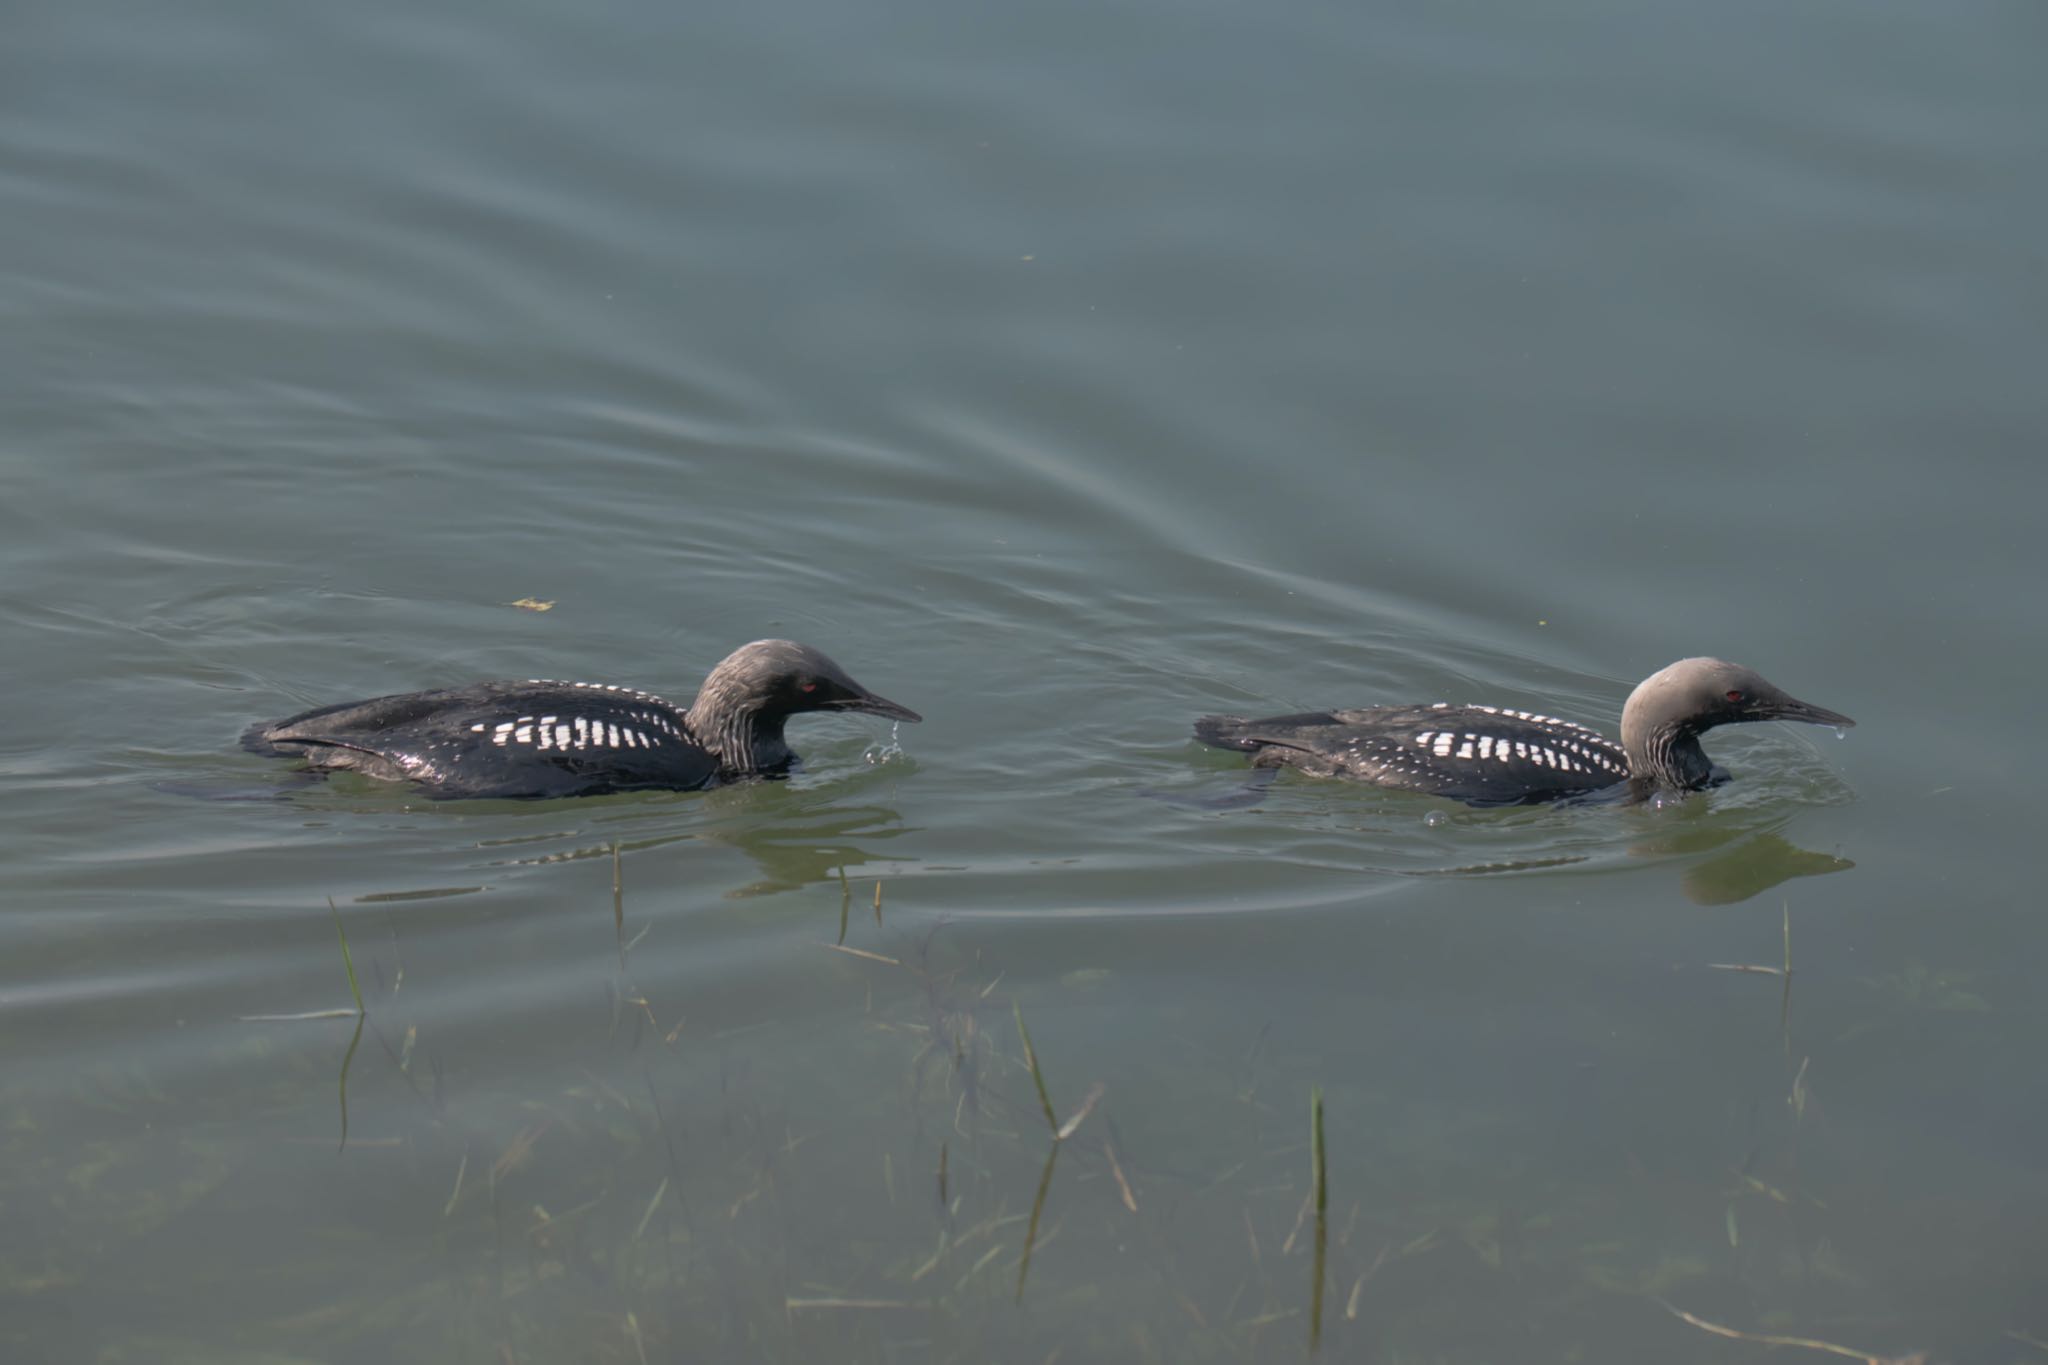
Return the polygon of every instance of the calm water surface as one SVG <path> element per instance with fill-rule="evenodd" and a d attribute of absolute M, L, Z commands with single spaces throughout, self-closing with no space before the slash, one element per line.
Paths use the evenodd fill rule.
<path fill-rule="evenodd" d="M 1680 1319 L 1951 1362 L 2048 1360 L 2048 1012 L 2036 850 L 2048 358 L 2048 21 L 2020 3 L 1414 6 L 658 4 L 113 4 L 21 11 L 0 54 L 0 616 L 8 677 L 0 782 L 0 1355 L 26 1362 L 1301 1360 L 1448 1361 L 1743 1361 L 1768 1352 Z M 243 725 L 315 703 L 502 675 L 591 677 L 684 696 L 728 648 L 770 633 L 813 641 L 926 724 L 803 720 L 792 782 L 564 803 L 437 805 L 361 781 L 296 787 L 233 744 Z M 1632 682 L 1676 656 L 1723 653 L 1862 723 L 1852 736 L 1765 726 L 1711 737 L 1737 783 L 1671 808 L 1486 811 L 1302 779 L 1246 800 L 1242 763 L 1188 739 L 1197 713 L 1443 699 L 1525 705 L 1611 728 Z M 1318 1281 L 1308 1110 L 1323 1092 L 1328 1195 Z M 1022 1014 L 1058 1119 L 1086 1112 L 1056 1155 L 1016 1023 Z M 351 1007 L 343 931 L 367 1018 L 260 1019 Z"/>

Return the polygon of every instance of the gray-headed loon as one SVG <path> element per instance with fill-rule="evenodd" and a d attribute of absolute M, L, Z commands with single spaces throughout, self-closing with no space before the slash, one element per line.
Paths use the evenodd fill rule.
<path fill-rule="evenodd" d="M 784 723 L 793 714 L 821 711 L 859 712 L 915 723 L 921 716 L 864 688 L 818 649 L 784 640 L 759 640 L 735 650 L 711 671 L 687 711 L 649 693 L 608 685 L 548 680 L 504 681 L 388 696 L 322 707 L 246 731 L 243 747 L 270 756 L 304 758 L 315 771 L 347 770 L 381 780 L 410 780 L 434 798 L 550 798 L 647 789 L 697 789 L 740 778 L 783 773 L 796 758 L 784 740 Z"/>
<path fill-rule="evenodd" d="M 1292 766 L 1313 774 L 1341 777 L 1483 805 L 1527 804 L 1583 796 L 1613 788 L 1625 799 L 1639 801 L 1661 791 L 1693 792 L 1726 780 L 1727 774 L 1708 761 L 1698 735 L 1719 725 L 1746 721 L 1791 720 L 1838 727 L 1855 724 L 1846 716 L 1793 698 L 1746 667 L 1709 657 L 1676 661 L 1640 683 L 1623 706 L 1620 745 L 1590 728 L 1553 717 L 1488 706 L 1387 706 L 1252 719 L 1213 715 L 1195 721 L 1195 735 L 1209 744 L 1250 754 L 1258 767 Z"/>

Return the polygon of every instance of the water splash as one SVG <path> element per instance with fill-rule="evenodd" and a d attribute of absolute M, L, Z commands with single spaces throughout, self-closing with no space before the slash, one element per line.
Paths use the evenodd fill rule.
<path fill-rule="evenodd" d="M 885 743 L 870 745 L 863 753 L 863 760 L 871 766 L 881 766 L 901 759 L 905 755 L 899 741 L 900 737 L 901 721 L 893 722 L 889 738 Z"/>
<path fill-rule="evenodd" d="M 1424 815 L 1423 822 L 1426 827 L 1433 828 L 1440 828 L 1450 823 L 1450 816 L 1446 812 L 1439 810 L 1431 810 Z"/>

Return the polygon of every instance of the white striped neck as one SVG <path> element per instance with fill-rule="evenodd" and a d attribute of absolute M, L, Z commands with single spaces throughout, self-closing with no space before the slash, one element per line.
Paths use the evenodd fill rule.
<path fill-rule="evenodd" d="M 785 714 L 762 706 L 758 699 L 717 687 L 709 680 L 686 715 L 686 724 L 696 741 L 717 756 L 721 770 L 741 776 L 785 768 L 795 757 L 784 739 Z"/>
<path fill-rule="evenodd" d="M 1712 659 L 1685 659 L 1652 674 L 1633 690 L 1624 706 L 1621 724 L 1622 745 L 1629 759 L 1632 787 L 1640 797 L 1662 787 L 1686 792 L 1704 789 L 1711 784 L 1713 769 L 1697 737 L 1717 720 L 1700 702 L 1701 678 L 1713 670 L 1733 667 Z"/>

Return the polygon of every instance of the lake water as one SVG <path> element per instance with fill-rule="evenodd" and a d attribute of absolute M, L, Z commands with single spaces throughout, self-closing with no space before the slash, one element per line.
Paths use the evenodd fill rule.
<path fill-rule="evenodd" d="M 109 4 L 17 6 L 0 59 L 0 605 L 8 684 L 0 761 L 0 1356 L 31 1362 L 1051 1361 L 1752 1361 L 1770 1352 L 1702 1325 L 1942 1361 L 2048 1361 L 2048 962 L 2028 765 L 2040 761 L 2048 416 L 2048 15 L 2023 3 L 1294 5 L 824 3 Z M 769 634 L 811 641 L 926 723 L 800 720 L 794 781 L 573 802 L 437 804 L 359 780 L 301 786 L 235 746 L 244 725 L 324 702 L 507 675 L 594 678 L 685 696 L 730 647 Z M 1484 810 L 1294 776 L 1251 801 L 1241 760 L 1190 740 L 1196 714 L 1445 699 L 1532 706 L 1611 730 L 1636 679 L 1697 652 L 1737 658 L 1859 728 L 1742 727 L 1708 737 L 1735 783 L 1670 807 Z M 1326 1212 L 1315 1214 L 1310 1094 L 1321 1091 Z M 1059 1122 L 1085 1112 L 1056 1153 L 1018 1018 Z M 358 1031 L 339 929 L 367 1010 Z"/>

